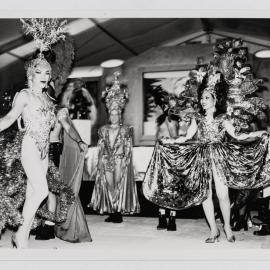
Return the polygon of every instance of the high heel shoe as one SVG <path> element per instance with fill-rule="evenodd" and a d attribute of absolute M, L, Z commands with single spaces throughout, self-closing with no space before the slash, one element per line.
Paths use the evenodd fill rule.
<path fill-rule="evenodd" d="M 13 234 L 11 238 L 12 249 L 13 248 L 17 248 L 16 236 Z"/>
<path fill-rule="evenodd" d="M 205 240 L 205 243 L 212 243 L 219 242 L 220 232 L 219 228 L 217 232 L 217 233 L 214 237 L 210 237 Z"/>
<path fill-rule="evenodd" d="M 27 249 L 28 247 L 27 243 L 23 244 L 21 244 L 18 242 L 17 235 L 15 234 L 13 234 L 11 238 L 11 243 L 13 248 L 20 249 Z"/>
<path fill-rule="evenodd" d="M 236 239 L 234 235 L 231 235 L 229 238 L 226 232 L 225 227 L 223 227 L 223 230 L 225 234 L 226 238 L 228 242 L 233 243 L 237 240 Z"/>

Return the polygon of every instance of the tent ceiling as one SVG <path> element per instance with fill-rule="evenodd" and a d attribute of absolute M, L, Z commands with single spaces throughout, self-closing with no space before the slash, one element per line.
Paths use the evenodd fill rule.
<path fill-rule="evenodd" d="M 68 19 L 68 31 L 73 37 L 76 51 L 75 66 L 95 66 L 108 59 L 117 58 L 126 59 L 139 54 L 153 47 L 162 46 L 175 46 L 194 41 L 199 42 L 213 42 L 213 39 L 225 37 L 226 36 L 239 37 L 253 45 L 270 48 L 270 19 L 210 19 L 168 18 L 120 18 L 122 19 L 113 18 L 85 19 Z M 16 61 L 22 61 L 27 57 L 35 50 L 34 45 L 30 38 L 23 35 L 19 19 L 0 19 L 0 69 L 3 68 Z"/>

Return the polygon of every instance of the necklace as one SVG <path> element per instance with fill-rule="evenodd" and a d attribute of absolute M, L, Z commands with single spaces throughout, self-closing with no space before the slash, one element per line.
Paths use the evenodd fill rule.
<path fill-rule="evenodd" d="M 39 97 L 43 97 L 43 92 L 42 91 L 38 92 L 33 90 L 34 89 L 30 89 L 31 93 L 36 96 Z"/>
<path fill-rule="evenodd" d="M 112 130 L 116 130 L 119 129 L 120 125 L 110 125 L 110 127 Z"/>

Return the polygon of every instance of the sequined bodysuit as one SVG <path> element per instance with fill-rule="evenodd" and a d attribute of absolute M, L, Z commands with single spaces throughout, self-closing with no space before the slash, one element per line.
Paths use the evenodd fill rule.
<path fill-rule="evenodd" d="M 46 101 L 45 105 L 33 98 L 33 94 L 28 90 L 23 90 L 29 93 L 30 100 L 28 104 L 25 108 L 22 116 L 24 121 L 24 126 L 25 136 L 30 136 L 34 140 L 37 147 L 41 155 L 42 160 L 47 156 L 49 148 L 49 136 L 50 132 L 54 125 L 56 120 L 55 111 L 55 107 L 53 103 Z"/>

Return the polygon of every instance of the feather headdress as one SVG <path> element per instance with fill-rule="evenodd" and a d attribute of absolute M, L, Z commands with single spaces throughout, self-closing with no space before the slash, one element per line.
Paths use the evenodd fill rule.
<path fill-rule="evenodd" d="M 66 25 L 66 20 L 60 21 L 55 18 L 32 18 L 30 19 L 20 19 L 23 25 L 23 28 L 26 35 L 30 35 L 34 38 L 35 45 L 39 52 L 38 56 L 34 59 L 27 63 L 25 67 L 27 71 L 27 78 L 31 75 L 33 68 L 39 64 L 49 67 L 51 69 L 50 65 L 45 58 L 43 52 L 50 50 L 52 45 L 59 41 L 65 39 L 65 30 L 64 26 Z"/>

